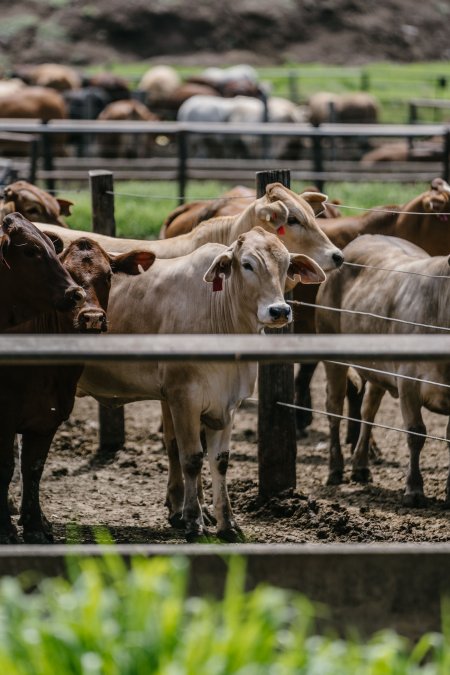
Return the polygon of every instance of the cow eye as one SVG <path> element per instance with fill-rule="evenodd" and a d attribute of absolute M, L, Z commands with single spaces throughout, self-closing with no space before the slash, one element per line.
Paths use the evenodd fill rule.
<path fill-rule="evenodd" d="M 288 225 L 293 225 L 298 223 L 298 221 L 296 217 L 294 216 L 289 216 L 287 220 Z"/>
<path fill-rule="evenodd" d="M 253 266 L 248 262 L 244 262 L 243 265 L 244 269 L 246 269 L 252 271 L 253 271 Z"/>
<path fill-rule="evenodd" d="M 33 247 L 28 247 L 24 249 L 24 255 L 30 258 L 34 258 L 38 256 L 39 255 L 39 251 L 37 248 Z"/>

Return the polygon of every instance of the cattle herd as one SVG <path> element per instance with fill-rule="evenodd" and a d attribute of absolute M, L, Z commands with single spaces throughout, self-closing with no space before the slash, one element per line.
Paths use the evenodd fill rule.
<path fill-rule="evenodd" d="M 278 183 L 269 184 L 262 198 L 240 185 L 208 205 L 192 203 L 169 213 L 157 241 L 122 239 L 72 230 L 61 220 L 72 204 L 55 198 L 22 180 L 5 188 L 0 241 L 0 280 L 2 287 L 0 330 L 4 333 L 159 333 L 256 334 L 294 321 L 296 331 L 304 333 L 431 333 L 450 328 L 447 316 L 450 186 L 437 177 L 427 190 L 405 205 L 385 205 L 353 218 L 340 215 L 338 206 L 313 187 L 298 194 Z M 52 441 L 61 422 L 69 417 L 76 396 L 92 396 L 106 406 L 144 400 L 161 400 L 164 440 L 169 464 L 166 502 L 170 525 L 183 528 L 188 541 L 196 540 L 215 524 L 218 538 L 235 542 L 243 537 L 228 496 L 227 473 L 233 416 L 241 401 L 253 394 L 257 367 L 250 363 L 168 363 L 126 364 L 104 362 L 82 366 L 1 366 L 0 371 L 0 453 L 0 542 L 9 544 L 19 539 L 11 517 L 8 490 L 15 464 L 15 437 L 19 434 L 22 487 L 20 522 L 25 542 L 52 542 L 51 525 L 43 513 L 39 501 L 40 480 Z M 347 429 L 352 449 L 352 480 L 363 483 L 371 481 L 370 456 L 378 448 L 368 423 L 373 422 L 385 391 L 399 398 L 410 456 L 404 501 L 410 507 L 426 503 L 419 460 L 426 433 L 421 408 L 450 416 L 450 372 L 447 365 L 419 362 L 403 364 L 383 362 L 363 366 L 327 363 L 327 412 L 342 415 L 347 394 L 351 416 L 363 420 Z M 301 434 L 311 422 L 309 385 L 315 366 L 302 364 L 296 382 L 296 401 L 302 408 L 296 421 Z M 338 417 L 330 417 L 329 485 L 339 484 L 345 476 Z M 204 503 L 200 469 L 207 452 L 212 482 L 213 512 Z M 294 303 L 286 303 L 283 292 L 294 288 Z M 450 504 L 450 477 L 444 501 Z M 327 308 L 346 310 L 340 314 Z"/>
<path fill-rule="evenodd" d="M 108 72 L 87 76 L 70 67 L 57 64 L 45 63 L 32 66 L 18 66 L 10 72 L 10 77 L 0 80 L 0 118 L 33 118 L 45 121 L 68 118 L 114 121 L 118 120 L 252 123 L 265 122 L 288 123 L 309 122 L 315 125 L 328 121 L 371 123 L 377 122 L 379 117 L 379 104 L 367 91 L 339 95 L 320 91 L 301 105 L 286 98 L 271 95 L 269 83 L 261 82 L 255 69 L 247 65 L 234 66 L 229 68 L 209 68 L 198 74 L 187 77 L 183 80 L 174 68 L 162 65 L 151 67 L 138 82 L 132 82 Z M 226 143 L 217 134 L 192 138 L 193 151 L 197 157 L 253 157 L 262 155 L 279 158 L 298 158 L 305 149 L 298 140 L 282 138 L 265 139 L 264 143 L 250 136 L 228 137 Z M 91 134 L 87 150 L 86 143 L 77 139 L 66 138 L 64 147 L 56 146 L 58 154 L 79 154 L 87 153 L 91 156 L 142 158 L 176 151 L 176 144 L 168 142 L 168 137 L 148 134 L 144 138 L 125 134 L 119 138 L 101 134 L 96 140 Z M 27 154 L 28 149 L 25 143 L 21 149 L 5 136 L 0 138 L 2 150 L 10 155 Z"/>

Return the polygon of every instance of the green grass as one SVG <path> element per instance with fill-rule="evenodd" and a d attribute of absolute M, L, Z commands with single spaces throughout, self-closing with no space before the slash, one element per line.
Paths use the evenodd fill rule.
<path fill-rule="evenodd" d="M 117 232 L 119 236 L 134 238 L 157 238 L 162 224 L 169 213 L 177 204 L 177 184 L 173 182 L 117 182 L 115 186 L 115 209 Z M 325 191 L 331 199 L 338 198 L 343 205 L 367 208 L 384 204 L 403 204 L 428 188 L 424 183 L 403 185 L 395 183 L 329 183 Z M 88 190 L 72 192 L 60 190 L 60 196 L 71 200 L 75 203 L 72 216 L 66 220 L 73 229 L 91 230 L 91 215 L 90 196 Z M 192 182 L 188 184 L 187 200 L 216 198 L 231 187 L 214 181 Z M 306 183 L 293 183 L 293 189 L 299 191 L 306 187 Z M 356 213 L 350 210 L 342 209 L 343 216 Z"/>
<path fill-rule="evenodd" d="M 243 559 L 232 557 L 223 601 L 210 598 L 187 597 L 188 567 L 184 558 L 132 559 L 129 569 L 116 554 L 97 560 L 70 561 L 70 580 L 52 579 L 42 581 L 32 593 L 25 592 L 23 586 L 15 578 L 3 578 L 0 583 L 0 668 L 7 675 L 221 675 L 351 675 L 413 675 L 417 673 L 432 675 L 450 672 L 450 634 L 425 634 L 414 646 L 392 631 L 384 631 L 365 641 L 354 637 L 344 640 L 323 629 L 319 635 L 314 627 L 317 611 L 309 601 L 298 595 L 265 585 L 250 592 L 244 592 L 245 566 Z M 322 608 L 318 615 L 326 616 Z"/>

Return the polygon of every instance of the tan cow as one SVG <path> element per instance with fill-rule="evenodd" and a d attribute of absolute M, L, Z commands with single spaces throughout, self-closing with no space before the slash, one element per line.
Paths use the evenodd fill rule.
<path fill-rule="evenodd" d="M 377 123 L 379 114 L 379 105 L 376 99 L 371 95 L 365 92 L 355 92 L 343 94 L 338 94 L 327 92 L 318 92 L 311 96 L 308 102 L 309 114 L 309 120 L 313 125 L 317 125 L 327 122 L 356 123 Z"/>
<path fill-rule="evenodd" d="M 24 65 L 16 67 L 15 73 L 28 84 L 43 87 L 50 87 L 59 91 L 63 91 L 80 88 L 82 85 L 82 77 L 75 69 L 69 66 L 55 63 L 44 63 L 36 65 Z"/>
<path fill-rule="evenodd" d="M 110 252 L 125 252 L 132 249 L 153 251 L 158 258 L 171 258 L 188 254 L 205 243 L 214 242 L 230 245 L 240 235 L 259 225 L 270 232 L 277 231 L 279 237 L 290 251 L 301 251 L 312 258 L 326 271 L 339 267 L 343 261 L 342 252 L 333 245 L 319 227 L 314 214 L 322 209 L 326 196 L 316 192 L 297 194 L 278 183 L 274 183 L 267 186 L 265 195 L 254 201 L 239 215 L 215 218 L 203 223 L 187 234 L 170 239 L 146 241 L 142 240 L 113 238 L 91 233 L 89 236 L 100 243 L 104 249 Z M 36 223 L 37 227 L 54 232 L 61 237 L 66 245 L 83 234 L 78 231 L 68 229 L 60 230 L 50 226 L 42 226 Z"/>
<path fill-rule="evenodd" d="M 150 270 L 134 278 L 119 276 L 113 280 L 108 309 L 111 331 L 118 333 L 164 333 L 259 334 L 266 326 L 279 327 L 291 322 L 291 311 L 282 294 L 286 283 L 319 283 L 326 279 L 322 269 L 305 255 L 290 253 L 277 237 L 258 227 L 242 235 L 230 246 L 210 243 L 185 256 L 170 260 L 156 260 Z M 256 363 L 187 363 L 142 363 L 93 364 L 86 368 L 79 383 L 81 393 L 93 396 L 104 404 L 117 405 L 137 400 L 157 399 L 167 402 L 173 422 L 173 436 L 170 424 L 165 423 L 165 440 L 171 462 L 171 472 L 169 476 L 168 503 L 171 518 L 182 517 L 189 541 L 204 533 L 204 522 L 197 494 L 197 484 L 202 464 L 203 452 L 200 440 L 200 426 L 204 425 L 212 478 L 214 509 L 219 537 L 228 540 L 237 540 L 240 532 L 233 515 L 227 492 L 226 479 L 233 414 L 241 400 L 252 393 L 256 375 Z M 180 486 L 179 460 L 185 484 Z"/>
<path fill-rule="evenodd" d="M 44 121 L 48 121 L 51 119 L 61 119 L 67 117 L 66 105 L 63 96 L 53 89 L 48 87 L 28 86 L 11 93 L 0 95 L 0 118 L 37 118 Z"/>
<path fill-rule="evenodd" d="M 331 274 L 326 284 L 318 293 L 317 304 L 368 313 L 363 316 L 346 313 L 339 313 L 323 309 L 317 310 L 317 328 L 319 333 L 386 333 L 393 334 L 442 333 L 438 329 L 390 321 L 379 317 L 389 317 L 431 326 L 450 327 L 447 298 L 450 300 L 450 275 L 448 255 L 430 257 L 424 250 L 400 238 L 375 235 L 366 235 L 356 239 L 345 248 L 345 255 L 348 262 L 372 267 L 357 268 L 345 267 L 340 274 Z M 370 362 L 370 366 L 387 373 L 376 373 L 361 369 L 361 377 L 369 382 L 362 404 L 362 421 L 373 422 L 386 390 L 395 398 L 399 398 L 404 428 L 411 433 L 408 437 L 410 460 L 404 500 L 407 505 L 418 506 L 424 504 L 423 481 L 419 466 L 420 453 L 425 441 L 423 437 L 414 434 L 427 434 L 421 411 L 422 407 L 444 415 L 450 416 L 450 363 L 400 362 Z M 346 385 L 347 368 L 331 363 L 325 363 L 327 374 L 327 412 L 342 414 Z M 352 460 L 352 479 L 365 483 L 371 479 L 368 463 L 368 447 L 370 427 L 361 423 L 361 431 Z M 332 485 L 342 481 L 344 464 L 339 437 L 339 418 L 330 418 L 330 471 L 328 481 Z M 450 473 L 447 480 L 446 503 L 450 505 Z M 386 269 L 403 270 L 412 274 L 385 272 Z M 425 380 L 445 385 L 441 386 L 425 382 Z M 450 421 L 447 426 L 447 439 L 450 432 Z"/>
<path fill-rule="evenodd" d="M 120 134 L 101 134 L 98 141 L 100 154 L 106 157 L 146 157 L 151 153 L 154 143 L 153 135 L 149 134 L 132 134 L 122 133 Z M 98 117 L 99 120 L 108 121 L 126 120 L 135 121 L 155 121 L 159 118 L 151 112 L 143 103 L 133 99 L 125 99 L 112 102 L 105 107 Z"/>
<path fill-rule="evenodd" d="M 43 223 L 50 223 L 64 227 L 68 226 L 61 217 L 71 215 L 70 209 L 73 204 L 71 201 L 54 197 L 49 193 L 26 181 L 21 180 L 10 184 L 5 187 L 3 193 L 3 198 L 0 202 L 0 220 L 7 214 L 15 211 L 20 213 L 31 221 L 35 221 Z"/>

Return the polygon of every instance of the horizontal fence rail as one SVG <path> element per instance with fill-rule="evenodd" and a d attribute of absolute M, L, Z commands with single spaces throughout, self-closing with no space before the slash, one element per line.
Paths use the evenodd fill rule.
<path fill-rule="evenodd" d="M 430 334 L 398 335 L 351 335 L 227 335 L 226 341 L 219 335 L 146 334 L 138 335 L 110 335 L 100 336 L 78 335 L 0 335 L 0 365 L 20 364 L 25 365 L 117 361 L 135 362 L 140 361 L 248 361 L 287 362 L 329 360 L 336 358 L 366 361 L 385 359 L 403 361 L 413 360 L 428 361 L 450 361 L 450 336 Z"/>

